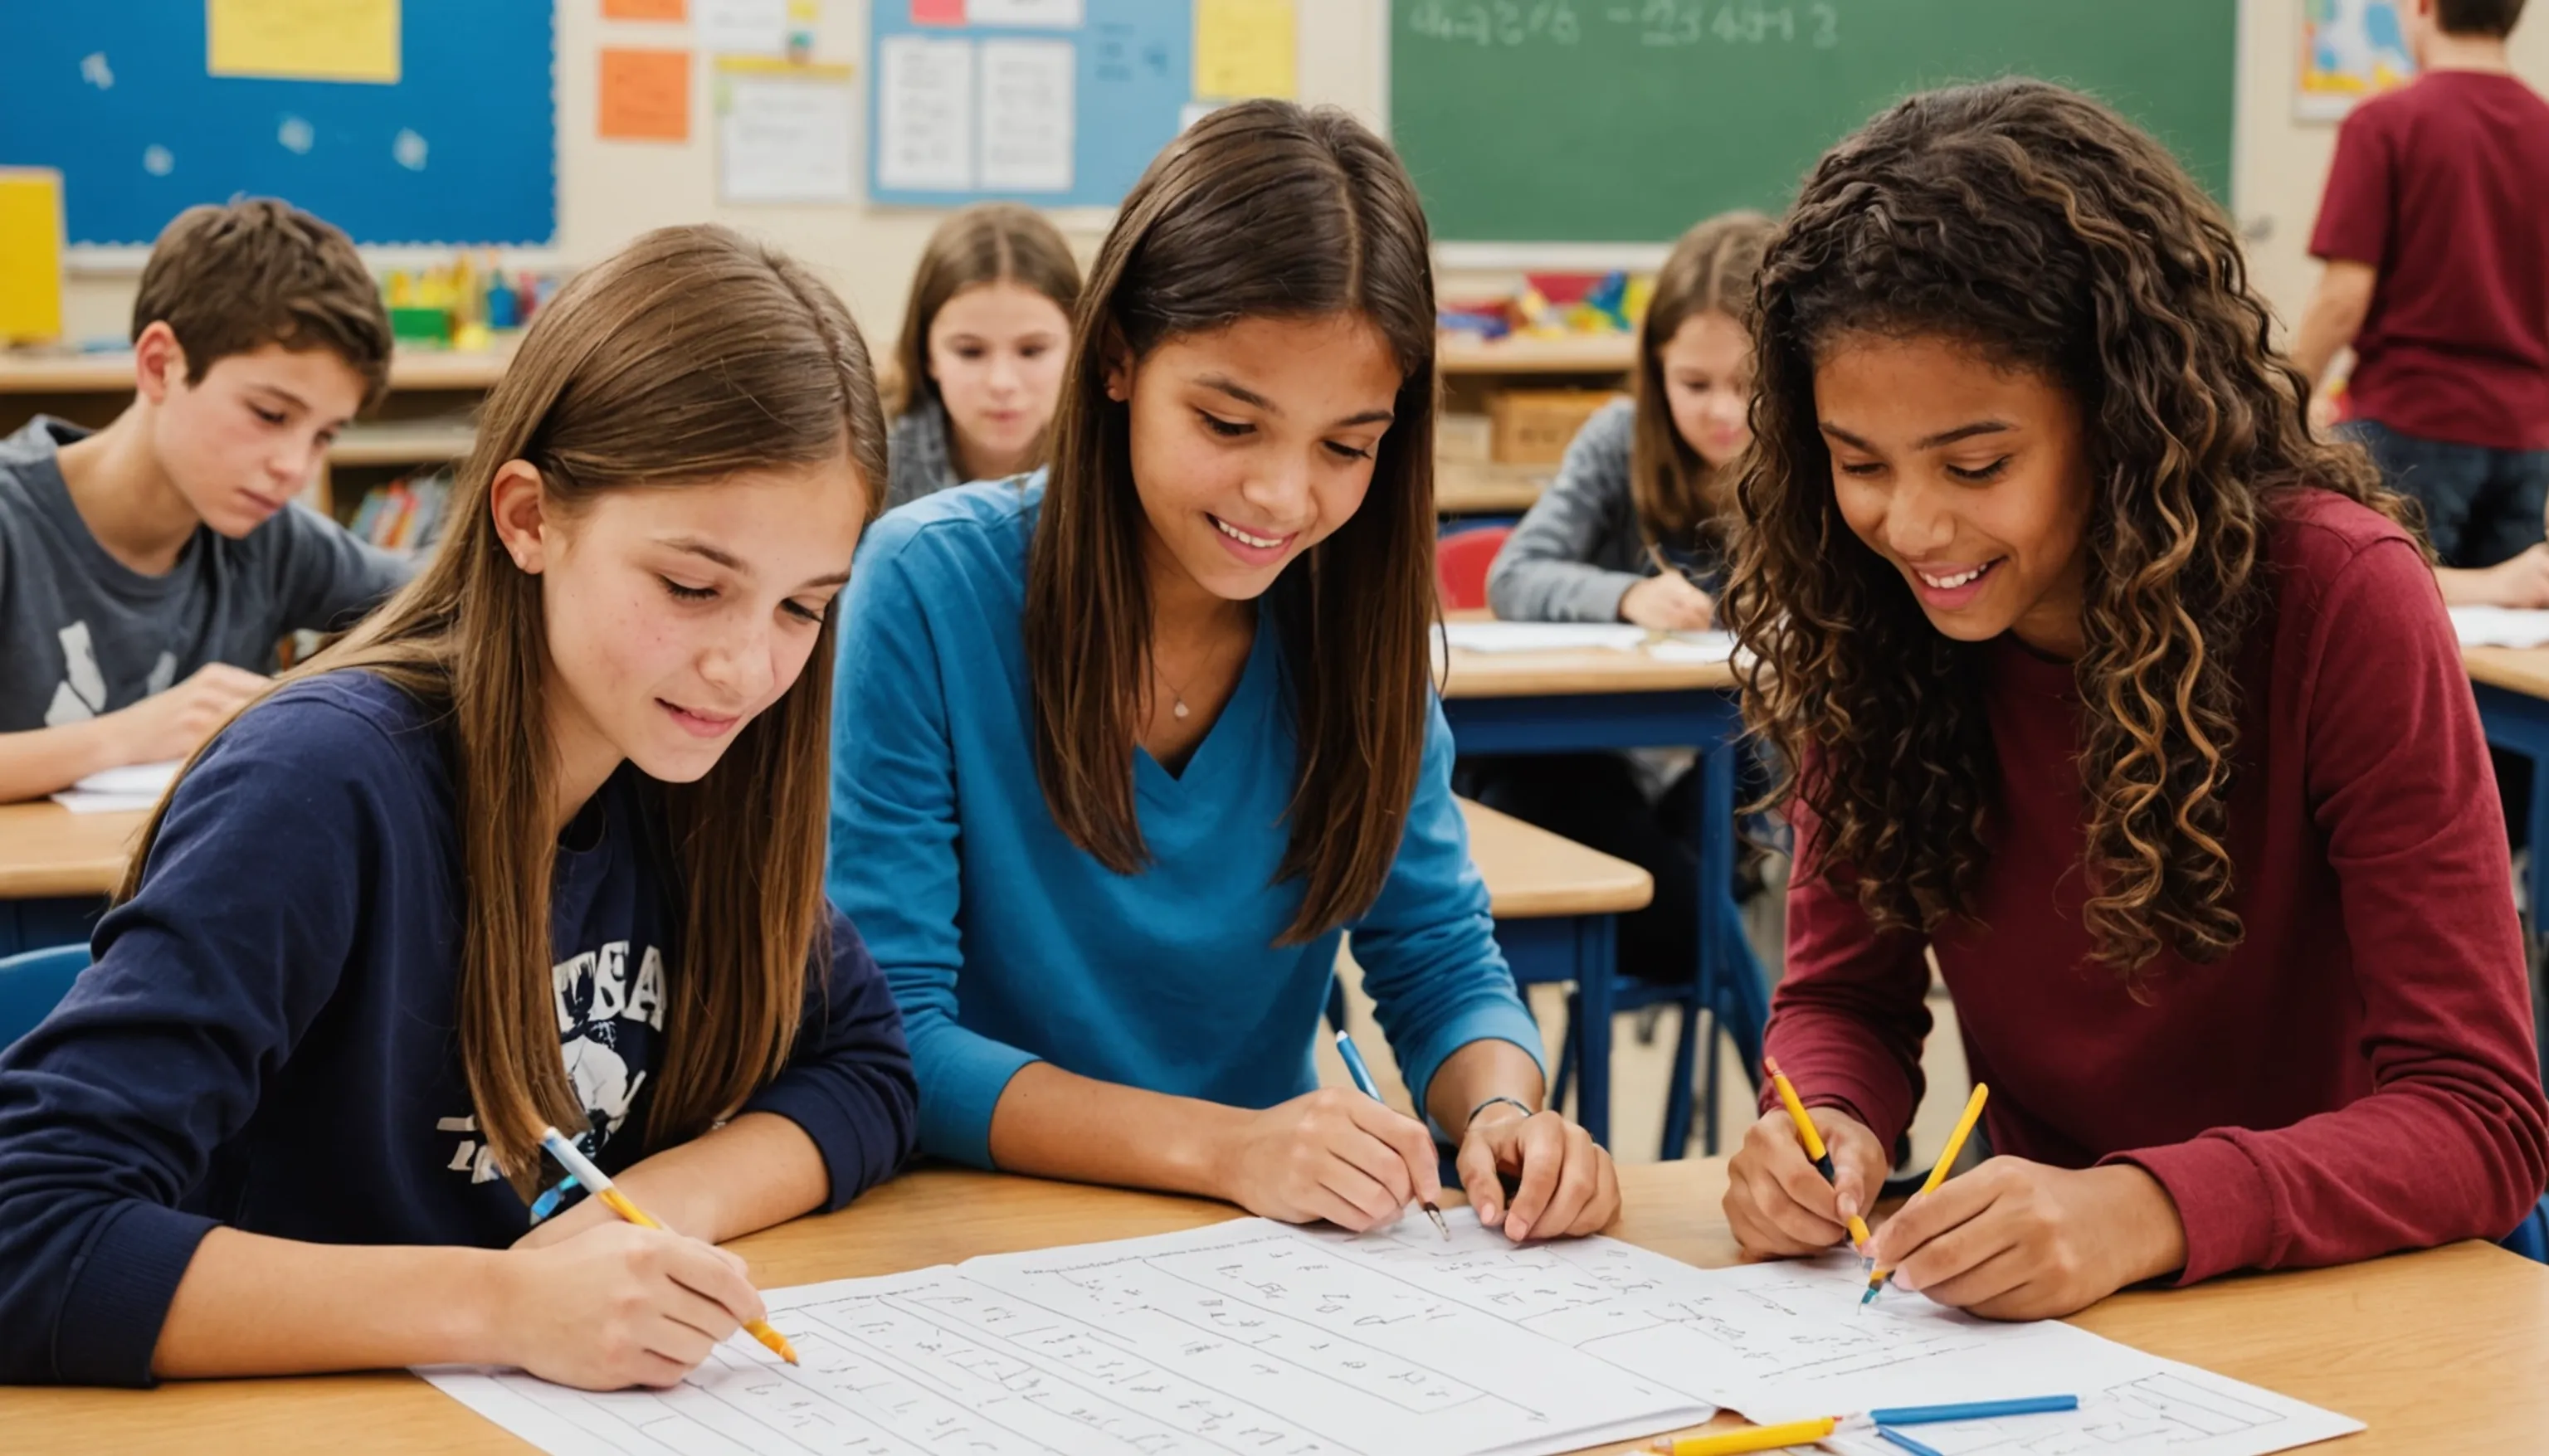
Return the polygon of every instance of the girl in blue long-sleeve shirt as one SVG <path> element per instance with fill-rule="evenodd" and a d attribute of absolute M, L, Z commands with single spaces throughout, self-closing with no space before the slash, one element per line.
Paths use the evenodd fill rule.
<path fill-rule="evenodd" d="M 1518 1238 L 1598 1228 L 1618 1207 L 1609 1155 L 1542 1103 L 1539 1037 L 1500 958 L 1450 782 L 1451 740 L 1431 690 L 1433 316 L 1426 228 L 1407 177 L 1383 142 L 1341 114 L 1261 101 L 1214 112 L 1169 147 L 1128 197 L 1083 295 L 1049 476 L 947 492 L 888 516 L 861 553 L 837 687 L 831 892 L 869 935 L 911 1028 L 925 1150 L 1002 1169 L 1215 1195 L 1267 1216 L 1369 1228 L 1441 1191 L 1428 1128 L 1346 1089 L 1316 1090 L 1311 1051 L 1342 934 L 1348 933 L 1418 1107 L 1460 1150 L 1458 1170 L 1482 1219 Z"/>

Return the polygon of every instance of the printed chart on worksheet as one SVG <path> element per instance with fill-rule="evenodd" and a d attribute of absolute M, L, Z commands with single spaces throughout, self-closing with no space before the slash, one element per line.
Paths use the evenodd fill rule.
<path fill-rule="evenodd" d="M 1710 1273 L 1609 1238 L 1516 1247 L 1456 1210 L 1449 1243 L 1420 1220 L 1365 1237 L 1247 1220 L 1162 1236 L 976 1259 L 959 1266 L 771 1291 L 766 1302 L 804 1362 L 791 1369 L 738 1337 L 674 1391 L 587 1395 L 512 1371 L 420 1371 L 470 1408 L 558 1456 L 616 1451 L 681 1456 L 757 1452 L 889 1453 L 1065 1452 L 1072 1456 L 1172 1456 L 1184 1452 L 1313 1456 L 1413 1452 L 1518 1456 L 1566 1451 L 1697 1423 L 1728 1403 L 1757 1419 L 1798 1401 L 1822 1414 L 1883 1403 L 1856 1398 L 1910 1377 L 1931 1383 L 1922 1395 L 2020 1379 L 2082 1393 L 2177 1373 L 2210 1400 L 2276 1413 L 2247 1441 L 2150 1444 L 2140 1432 L 2101 1444 L 1956 1446 L 1962 1453 L 2253 1456 L 2353 1427 L 2352 1422 L 2057 1325 L 1992 1326 L 1918 1302 L 1860 1313 L 1847 1269 L 1771 1265 Z M 2023 1431 L 2024 1438 L 2093 1436 L 2077 1424 Z"/>

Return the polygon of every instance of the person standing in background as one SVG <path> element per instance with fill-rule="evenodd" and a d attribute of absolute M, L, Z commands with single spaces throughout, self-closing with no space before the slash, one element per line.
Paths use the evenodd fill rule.
<path fill-rule="evenodd" d="M 2421 78 L 2356 108 L 2343 125 L 2310 250 L 2326 265 L 2294 341 L 2293 358 L 2321 393 L 2314 420 L 2327 422 L 2325 380 L 2336 354 L 2350 343 L 2357 357 L 2347 388 L 2352 417 L 2342 429 L 2370 449 L 2388 484 L 2421 502 L 2444 596 L 2450 603 L 2549 607 L 2549 548 L 2542 545 L 2549 499 L 2549 103 L 2512 74 L 2506 42 L 2525 0 L 2407 0 L 2401 7 Z"/>

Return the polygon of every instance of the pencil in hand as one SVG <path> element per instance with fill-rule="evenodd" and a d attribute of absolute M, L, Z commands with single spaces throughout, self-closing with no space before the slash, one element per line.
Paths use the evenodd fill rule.
<path fill-rule="evenodd" d="M 1358 1088 L 1374 1102 L 1385 1102 L 1368 1066 L 1347 1031 L 1341 1028 L 1335 1033 L 1335 1042 L 1340 1054 Z M 1435 1202 L 1419 1199 L 1421 1207 L 1446 1241 L 1451 1237 L 1446 1221 Z"/>
<path fill-rule="evenodd" d="M 1779 1098 L 1792 1120 L 1807 1153 L 1828 1183 L 1838 1185 L 1837 1169 L 1827 1147 L 1795 1089 L 1782 1072 L 1775 1057 L 1764 1055 L 1763 1067 L 1770 1075 Z M 1873 1269 L 1873 1260 L 1866 1252 L 1873 1236 L 1862 1219 L 1854 1210 L 1845 1220 L 1854 1250 L 1860 1251 L 1864 1268 Z"/>
<path fill-rule="evenodd" d="M 1988 1086 L 1977 1081 L 1942 1152 L 1916 1197 L 1924 1196 L 1935 1190 L 1944 1180 L 1979 1119 L 1988 1096 Z M 1863 1306 L 1875 1300 L 1894 1271 L 1888 1268 L 1873 1271 L 1859 1303 Z"/>
<path fill-rule="evenodd" d="M 625 1222 L 642 1228 L 662 1229 L 664 1226 L 645 1213 L 615 1187 L 613 1181 L 553 1127 L 544 1130 L 541 1145 L 600 1201 Z M 789 1339 L 765 1320 L 750 1320 L 742 1326 L 753 1337 L 792 1366 L 801 1363 Z"/>

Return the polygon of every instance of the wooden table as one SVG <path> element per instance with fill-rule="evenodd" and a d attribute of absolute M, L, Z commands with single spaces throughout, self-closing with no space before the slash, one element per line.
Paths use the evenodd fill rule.
<path fill-rule="evenodd" d="M 1466 799 L 1458 801 L 1468 830 L 1471 857 L 1489 890 L 1492 913 L 1499 921 L 1625 913 L 1643 908 L 1652 900 L 1652 882 L 1648 870 Z"/>
<path fill-rule="evenodd" d="M 147 816 L 143 813 L 74 814 L 48 800 L 0 805 L 0 900 L 108 895 L 120 885 L 134 842 Z"/>
<path fill-rule="evenodd" d="M 2369 1423 L 2367 1432 L 2310 1450 L 2340 1456 L 2450 1452 L 2461 1456 L 2537 1456 L 2549 1427 L 2549 1270 L 2484 1244 L 2466 1244 L 2339 1269 L 2220 1280 L 2190 1290 L 2121 1294 L 2074 1321 L 2108 1337 L 2341 1411 Z M 404 1372 L 345 1376 L 170 1385 L 153 1392 L 0 1389 L 0 1427 L 13 1451 L 178 1450 L 199 1453 L 361 1450 L 376 1456 L 520 1452 L 527 1447 Z M 923 1169 L 877 1190 L 843 1213 L 800 1221 L 736 1242 L 765 1288 L 888 1273 L 987 1254 L 1166 1232 L 1236 1217 L 1227 1205 L 947 1169 Z M 1624 1212 L 1612 1234 L 1707 1268 L 1738 1261 L 1719 1209 L 1725 1174 L 1720 1160 L 1622 1166 Z"/>
<path fill-rule="evenodd" d="M 1437 459 L 1435 481 L 1435 510 L 1441 515 L 1519 515 L 1531 509 L 1554 479 L 1557 466 L 1526 466 L 1474 461 L 1448 461 Z"/>
<path fill-rule="evenodd" d="M 135 356 L 127 350 L 95 353 L 59 351 L 0 351 L 0 395 L 129 394 L 135 385 Z M 492 388 L 509 364 L 514 345 L 510 341 L 484 351 L 465 351 L 400 348 L 393 355 L 389 382 L 392 390 L 482 391 Z"/>

